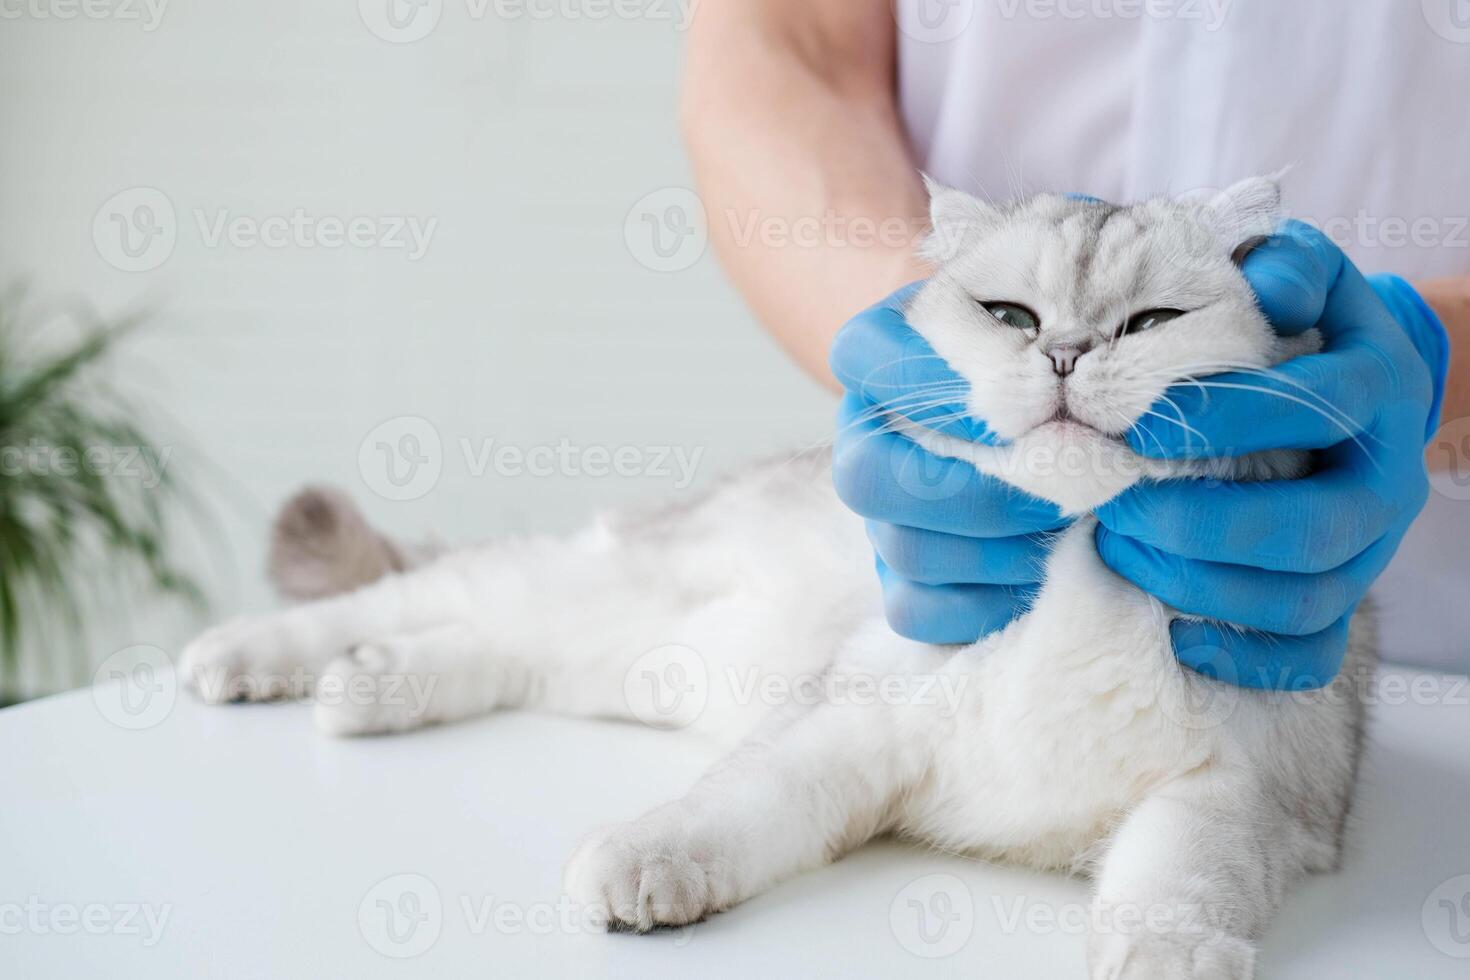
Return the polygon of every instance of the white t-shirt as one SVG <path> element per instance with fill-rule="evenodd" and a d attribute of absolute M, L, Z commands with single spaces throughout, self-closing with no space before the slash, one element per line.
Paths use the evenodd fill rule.
<path fill-rule="evenodd" d="M 972 0 L 898 0 L 901 109 L 923 168 L 942 182 L 998 199 L 1041 190 L 1078 192 L 1117 201 L 1221 187 L 1247 176 L 1291 168 L 1284 181 L 1287 211 L 1326 230 L 1365 272 L 1395 272 L 1410 279 L 1470 274 L 1470 0 Z M 1386 652 L 1401 660 L 1470 672 L 1470 488 L 1452 474 L 1437 474 L 1429 505 L 1374 591 L 1383 609 Z"/>

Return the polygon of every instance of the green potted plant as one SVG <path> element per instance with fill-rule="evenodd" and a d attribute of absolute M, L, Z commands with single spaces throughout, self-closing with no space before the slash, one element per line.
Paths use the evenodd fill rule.
<path fill-rule="evenodd" d="M 196 605 L 202 601 L 198 587 L 176 561 L 171 546 L 184 497 L 177 479 L 135 408 L 108 383 L 107 357 L 139 321 L 109 324 L 85 314 L 47 320 L 44 331 L 35 320 L 27 321 L 20 292 L 0 297 L 0 704 L 15 699 L 22 650 L 45 651 L 49 676 L 62 683 L 84 681 L 88 667 L 84 641 L 87 623 L 117 600 L 143 592 L 174 596 Z"/>

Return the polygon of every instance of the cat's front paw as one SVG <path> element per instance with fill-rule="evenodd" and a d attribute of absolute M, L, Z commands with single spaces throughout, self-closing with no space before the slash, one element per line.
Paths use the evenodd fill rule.
<path fill-rule="evenodd" d="M 438 678 L 410 671 L 412 659 L 402 643 L 386 640 L 361 645 L 329 662 L 315 690 L 314 721 L 318 730 L 333 736 L 355 736 L 405 732 L 421 727 L 428 722 L 429 696 Z"/>
<path fill-rule="evenodd" d="M 210 704 L 270 700 L 288 697 L 302 697 L 309 693 L 311 678 L 289 655 L 289 639 L 272 617 L 248 617 L 237 619 L 206 631 L 186 646 L 180 656 L 177 672 L 181 683 Z"/>
<path fill-rule="evenodd" d="M 718 847 L 700 844 L 673 821 L 651 816 L 638 821 L 597 831 L 586 839 L 569 860 L 563 880 L 568 895 L 585 908 L 605 909 L 611 927 L 646 932 L 661 926 L 684 926 L 731 906 L 736 900 L 733 876 Z"/>
<path fill-rule="evenodd" d="M 1255 950 L 1252 944 L 1242 939 L 1210 931 L 1149 931 L 1141 925 L 1138 930 L 1125 930 L 1093 935 L 1090 942 L 1089 956 L 1091 980 L 1251 980 L 1255 974 Z"/>

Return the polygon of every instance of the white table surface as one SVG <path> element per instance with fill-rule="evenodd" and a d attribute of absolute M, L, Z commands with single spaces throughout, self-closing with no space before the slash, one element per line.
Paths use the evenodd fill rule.
<path fill-rule="evenodd" d="M 76 692 L 0 712 L 0 976 L 8 978 L 358 978 L 444 976 L 885 977 L 931 975 L 1045 979 L 1083 976 L 1084 941 L 1075 919 L 1087 893 L 1081 882 L 978 863 L 889 843 L 872 846 L 689 930 L 642 936 L 602 934 L 558 902 L 560 865 L 582 831 L 678 794 L 712 755 L 688 739 L 625 726 L 516 714 L 400 737 L 338 742 L 315 734 L 304 705 L 205 708 L 165 684 L 142 716 L 120 715 L 111 689 Z M 1381 692 L 1347 868 L 1299 887 L 1264 947 L 1263 978 L 1465 978 L 1470 969 L 1470 687 L 1459 679 L 1388 671 Z M 919 935 L 913 901 L 951 910 L 948 930 Z M 157 722 L 138 731 L 118 726 L 110 717 Z M 392 934 L 380 900 L 399 910 Z M 1392 688 L 1418 676 L 1422 691 Z"/>

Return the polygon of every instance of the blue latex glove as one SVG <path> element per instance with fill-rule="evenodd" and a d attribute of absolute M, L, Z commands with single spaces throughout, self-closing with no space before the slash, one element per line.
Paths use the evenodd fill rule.
<path fill-rule="evenodd" d="M 1249 688 L 1308 689 L 1326 685 L 1340 671 L 1351 613 L 1389 561 L 1429 492 L 1423 449 L 1437 427 L 1448 358 L 1448 337 L 1436 316 L 1406 281 L 1390 275 L 1366 279 L 1324 234 L 1294 221 L 1248 257 L 1243 269 L 1270 321 L 1283 334 L 1318 328 L 1324 336 L 1325 352 L 1282 364 L 1269 375 L 1227 374 L 1205 380 L 1260 389 L 1178 386 L 1167 393 L 1194 432 L 1146 415 L 1129 441 L 1139 454 L 1171 458 L 1230 455 L 1277 448 L 1321 449 L 1313 475 L 1298 481 L 1214 484 L 1192 481 L 1140 484 L 1100 509 L 1096 541 L 1100 555 L 1116 572 L 1177 609 L 1219 622 L 1175 621 L 1171 626 L 1177 657 L 1194 670 Z"/>
<path fill-rule="evenodd" d="M 1392 276 L 1366 280 L 1319 231 L 1293 222 L 1248 258 L 1244 270 L 1269 318 L 1285 334 L 1318 327 L 1326 337 L 1326 351 L 1276 369 L 1282 380 L 1226 375 L 1209 381 L 1274 389 L 1289 398 L 1235 389 L 1182 387 L 1169 392 L 1196 434 L 1145 416 L 1132 444 L 1140 453 L 1179 457 L 1285 448 L 1325 449 L 1313 477 L 1288 483 L 1219 485 L 1187 482 L 1139 486 L 1103 509 L 1097 537 L 1100 554 L 1120 574 L 1183 611 L 1262 632 L 1184 620 L 1172 624 L 1176 651 L 1183 664 L 1240 685 L 1297 689 L 1320 686 L 1336 675 L 1345 648 L 1347 619 L 1386 563 L 1428 494 L 1421 446 L 1437 426 L 1448 356 L 1448 339 L 1434 314 L 1408 284 Z M 963 417 L 965 385 L 903 320 L 902 305 L 912 286 L 854 318 L 837 337 L 832 354 L 833 371 L 846 388 L 834 470 L 839 495 L 869 522 L 889 622 L 899 634 L 932 643 L 973 642 L 1023 612 L 1047 549 L 1047 531 L 1064 525 L 1056 509 L 952 460 L 937 459 L 884 427 L 878 411 L 894 411 L 951 434 L 987 443 L 995 441 L 981 423 Z M 1325 417 L 1304 404 L 1322 400 L 1337 407 Z"/>
<path fill-rule="evenodd" d="M 834 480 L 841 500 L 867 520 L 890 625 L 898 634 L 928 643 L 969 643 L 1007 624 L 1023 611 L 1041 576 L 1049 532 L 1065 524 L 1056 506 L 1019 492 L 959 461 L 934 456 L 890 429 L 883 414 L 898 414 L 952 435 L 987 444 L 996 441 L 983 424 L 965 416 L 966 385 L 904 320 L 901 308 L 918 284 L 900 291 L 851 320 L 836 338 L 831 353 L 831 369 L 847 391 L 841 410 L 834 457 Z"/>

